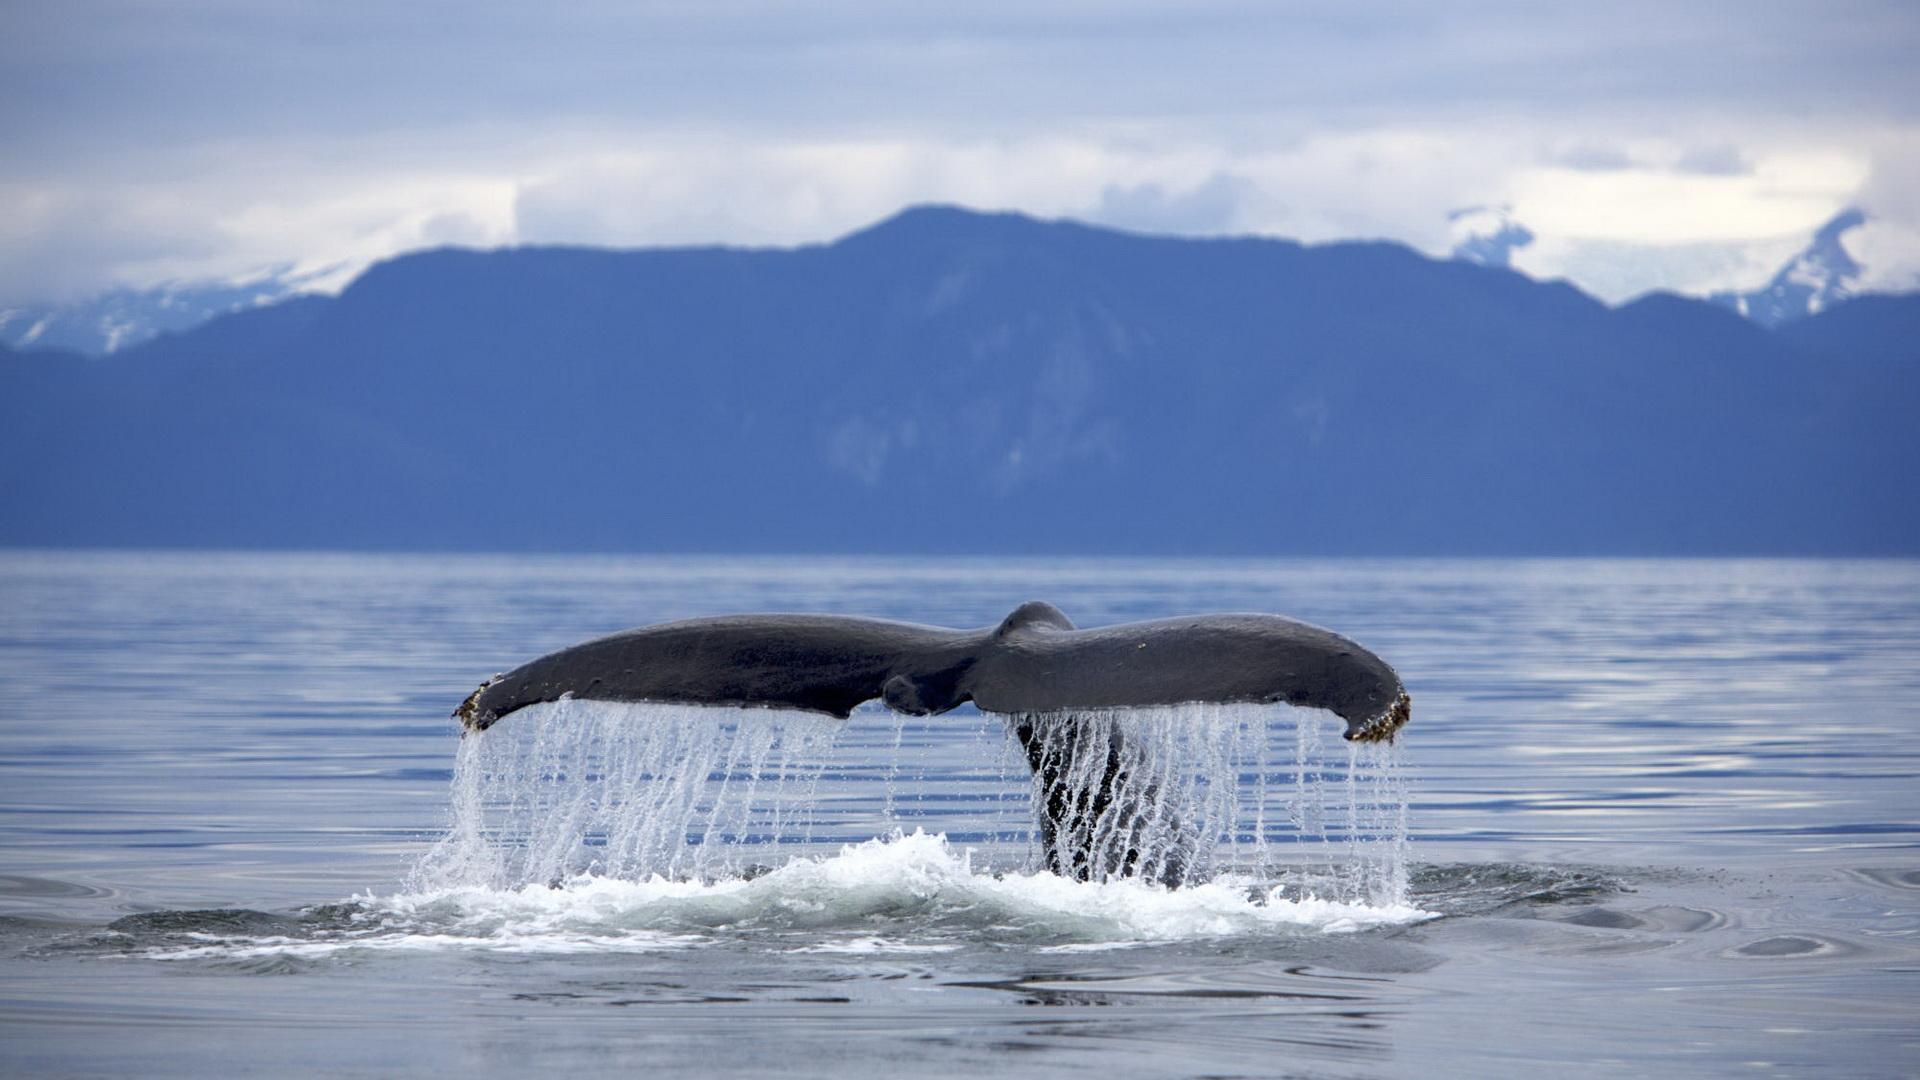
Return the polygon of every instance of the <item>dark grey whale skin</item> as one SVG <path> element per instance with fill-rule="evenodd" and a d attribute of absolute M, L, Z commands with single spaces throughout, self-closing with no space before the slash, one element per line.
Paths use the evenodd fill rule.
<path fill-rule="evenodd" d="M 795 708 L 845 717 L 862 702 L 879 698 L 896 711 L 916 715 L 940 714 L 970 700 L 986 711 L 1009 714 L 1199 702 L 1280 702 L 1329 710 L 1347 722 L 1347 739 L 1389 739 L 1408 717 L 1408 699 L 1396 672 L 1372 652 L 1332 631 L 1271 614 L 1228 614 L 1182 617 L 1080 630 L 1052 605 L 1030 601 L 993 628 L 967 631 L 857 617 L 793 614 L 720 616 L 660 624 L 596 639 L 543 656 L 484 684 L 455 713 L 468 730 L 483 730 L 518 709 L 569 695 L 582 699 Z"/>
<path fill-rule="evenodd" d="M 632 630 L 557 651 L 482 684 L 454 713 L 468 731 L 482 731 L 520 708 L 561 698 L 792 708 L 846 717 L 859 704 L 878 697 L 896 711 L 914 715 L 941 714 L 971 699 L 984 711 L 1006 714 L 1041 787 L 1037 810 L 1045 859 L 1056 873 L 1083 880 L 1130 875 L 1141 857 L 1130 848 L 1100 863 L 1071 837 L 1086 836 L 1122 793 L 1135 755 L 1115 730 L 1102 746 L 1083 749 L 1107 757 L 1092 797 L 1071 788 L 1075 763 L 1059 740 L 1049 744 L 1032 714 L 1198 702 L 1279 702 L 1328 709 L 1347 722 L 1347 740 L 1389 741 L 1410 716 L 1410 700 L 1392 667 L 1343 635 L 1276 615 L 1240 614 L 1183 617 L 1081 630 L 1052 605 L 1029 601 L 994 628 L 966 631 L 864 618 L 817 615 L 745 615 L 695 619 Z M 1185 867 L 1175 859 L 1160 874 L 1167 885 L 1180 885 Z"/>

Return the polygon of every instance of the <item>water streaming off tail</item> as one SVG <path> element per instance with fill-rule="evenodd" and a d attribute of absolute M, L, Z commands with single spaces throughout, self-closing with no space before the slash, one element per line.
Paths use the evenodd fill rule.
<path fill-rule="evenodd" d="M 1046 866 L 1041 834 L 1049 828 L 1086 859 L 1092 875 L 1192 882 L 1223 877 L 1280 886 L 1278 895 L 1391 905 L 1405 901 L 1405 788 L 1397 747 L 1323 740 L 1323 714 L 1280 706 L 1203 704 L 1002 716 L 961 714 L 908 720 L 871 706 L 845 721 L 797 711 L 568 700 L 526 709 L 485 732 L 461 739 L 455 770 L 452 829 L 414 871 L 415 888 L 512 888 L 579 877 L 721 880 L 854 841 L 936 820 L 950 837 L 979 847 L 976 867 L 1027 870 Z M 1051 803 L 1030 761 L 1056 777 Z"/>
<path fill-rule="evenodd" d="M 813 788 L 825 767 L 840 721 L 807 712 L 565 700 L 528 709 L 485 733 L 462 737 L 455 764 L 452 831 L 415 869 L 414 885 L 507 888 L 588 874 L 609 877 L 707 877 L 738 872 L 737 853 L 750 847 L 804 840 L 812 825 Z"/>
<path fill-rule="evenodd" d="M 1055 835 L 1055 871 L 1093 877 L 1130 876 L 1170 882 L 1207 880 L 1223 872 L 1265 880 L 1277 878 L 1297 893 L 1381 903 L 1404 901 L 1406 821 L 1404 775 L 1397 745 L 1343 743 L 1342 761 L 1327 761 L 1322 749 L 1321 714 L 1284 706 L 1192 703 L 1183 705 L 1020 714 L 1007 717 L 1033 766 L 1030 801 L 1037 832 Z"/>

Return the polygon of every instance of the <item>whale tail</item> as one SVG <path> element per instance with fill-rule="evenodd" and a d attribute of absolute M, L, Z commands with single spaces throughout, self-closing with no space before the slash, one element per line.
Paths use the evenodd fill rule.
<path fill-rule="evenodd" d="M 788 708 L 846 717 L 861 703 L 876 699 L 909 716 L 941 714 L 967 702 L 1008 718 L 1038 783 L 1040 827 L 1049 865 L 1063 875 L 1082 879 L 1134 874 L 1153 861 L 1153 875 L 1175 883 L 1185 874 L 1179 852 L 1148 853 L 1128 841 L 1128 822 L 1141 822 L 1160 797 L 1152 782 L 1140 781 L 1140 756 L 1118 726 L 1107 726 L 1092 738 L 1083 717 L 1139 707 L 1276 702 L 1331 711 L 1346 721 L 1345 739 L 1391 742 L 1410 717 L 1410 699 L 1393 668 L 1354 641 L 1319 627 L 1274 615 L 1209 615 L 1082 629 L 1051 604 L 1024 603 L 993 628 L 967 631 L 855 617 L 811 615 L 747 615 L 688 620 L 634 630 L 559 650 L 485 681 L 453 711 L 466 733 L 483 731 L 520 708 L 565 697 L 617 701 Z M 1063 735 L 1047 718 L 1082 717 Z"/>

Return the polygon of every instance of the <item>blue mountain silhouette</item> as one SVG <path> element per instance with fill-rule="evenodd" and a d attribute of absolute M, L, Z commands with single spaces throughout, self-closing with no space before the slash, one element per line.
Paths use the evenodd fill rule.
<path fill-rule="evenodd" d="M 375 265 L 336 298 L 302 297 L 232 315 L 98 359 L 46 353 L 0 354 L 0 543 L 467 549 L 1208 553 L 1871 553 L 1919 551 L 1920 297 L 1861 298 L 1771 332 L 1710 303 L 1661 294 L 1612 309 L 1570 287 L 1371 242 L 1308 246 L 1268 239 L 1173 239 L 939 207 L 914 209 L 832 244 L 785 250 L 540 248 L 426 251 Z"/>

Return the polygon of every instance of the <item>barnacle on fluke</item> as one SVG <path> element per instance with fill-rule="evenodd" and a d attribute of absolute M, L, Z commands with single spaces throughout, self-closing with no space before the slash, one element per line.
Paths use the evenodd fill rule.
<path fill-rule="evenodd" d="M 1391 742 L 1400 728 L 1410 720 L 1411 709 L 1410 696 L 1403 690 L 1387 711 L 1347 732 L 1344 737 L 1353 741 L 1377 742 L 1382 741 Z"/>

